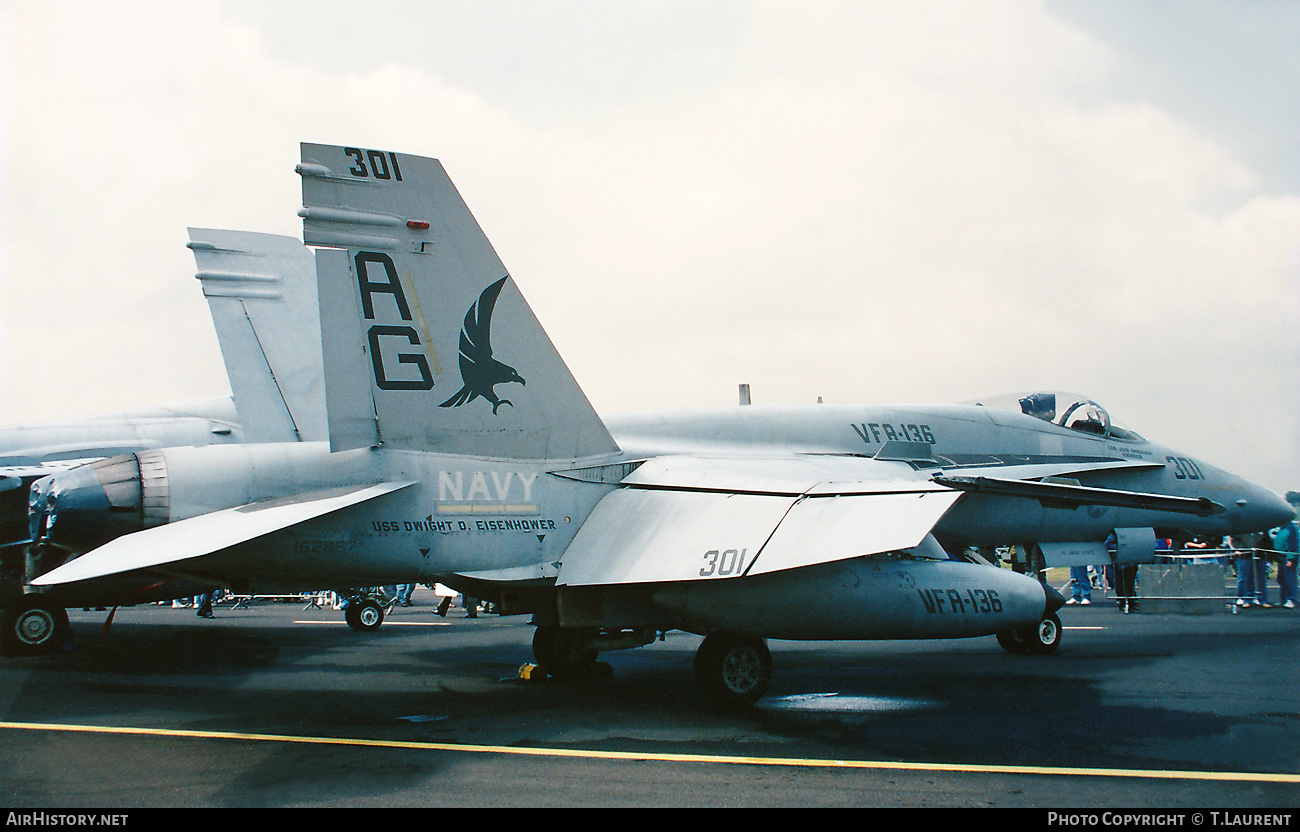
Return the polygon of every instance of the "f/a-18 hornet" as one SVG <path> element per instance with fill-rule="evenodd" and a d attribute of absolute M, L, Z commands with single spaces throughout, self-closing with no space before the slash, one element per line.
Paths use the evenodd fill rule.
<path fill-rule="evenodd" d="M 1227 534 L 1274 527 L 1293 514 L 1281 498 L 1258 485 L 1118 427 L 1096 403 L 1037 393 L 981 405 L 756 407 L 648 415 L 605 423 L 598 417 L 438 161 L 365 148 L 302 145 L 304 239 L 316 252 L 329 442 L 168 449 L 108 460 L 55 475 L 33 487 L 32 536 L 44 562 L 66 561 L 30 581 L 32 593 L 48 592 L 66 606 L 110 577 L 142 586 L 179 577 L 249 593 L 439 580 L 498 603 L 502 612 L 533 614 L 535 657 L 555 675 L 582 670 L 602 651 L 641 646 L 674 628 L 705 636 L 694 661 L 697 685 L 708 700 L 729 705 L 756 702 L 770 681 L 771 659 L 765 639 L 921 639 L 995 635 L 1011 651 L 1049 653 L 1060 643 L 1059 595 L 1035 578 L 963 555 L 970 548 L 1032 542 L 1050 558 L 1151 560 L 1157 533 Z M 1112 555 L 1102 544 L 1113 531 L 1118 542 Z"/>

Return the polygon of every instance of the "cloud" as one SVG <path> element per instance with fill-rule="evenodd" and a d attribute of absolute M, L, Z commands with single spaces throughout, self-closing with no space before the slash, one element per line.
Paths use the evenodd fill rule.
<path fill-rule="evenodd" d="M 13 117 L 7 141 L 6 305 L 3 315 L 9 413 L 20 421 L 209 394 L 225 386 L 214 340 L 183 243 L 186 224 L 298 234 L 297 141 L 335 141 L 440 156 L 597 408 L 603 412 L 674 405 L 734 403 L 736 383 L 751 382 L 757 402 L 952 400 L 1042 384 L 1091 392 L 1138 430 L 1284 488 L 1289 471 L 1268 459 L 1294 451 L 1295 421 L 1277 389 L 1296 357 L 1284 334 L 1295 322 L 1284 302 L 1295 283 L 1300 207 L 1295 195 L 1263 195 L 1257 172 L 1202 128 L 1125 94 L 1108 46 L 1032 2 L 723 4 L 675 31 L 670 16 L 682 6 L 594 5 L 583 27 L 561 14 L 530 16 L 528 36 L 506 24 L 508 52 L 475 12 L 460 10 L 437 35 L 456 50 L 354 48 L 333 26 L 301 22 L 312 59 L 283 51 L 290 36 L 216 3 L 11 5 L 5 13 L 14 41 Z M 401 20 L 400 5 L 378 4 L 371 20 Z M 340 5 L 321 2 L 312 20 L 339 20 Z M 577 56 L 604 56 L 583 77 Z"/>

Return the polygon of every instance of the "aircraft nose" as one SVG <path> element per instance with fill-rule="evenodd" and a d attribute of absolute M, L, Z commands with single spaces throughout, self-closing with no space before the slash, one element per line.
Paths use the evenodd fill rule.
<path fill-rule="evenodd" d="M 34 542 L 78 554 L 84 553 L 117 537 L 143 528 L 141 487 L 138 461 L 133 454 L 73 468 L 34 482 L 29 497 L 29 531 Z"/>
<path fill-rule="evenodd" d="M 1047 583 L 1043 583 L 1042 586 L 1044 591 L 1046 603 L 1046 612 L 1051 613 L 1056 611 L 1063 607 L 1067 602 L 1065 597 L 1058 591 Z"/>
<path fill-rule="evenodd" d="M 1274 492 L 1262 486 L 1249 483 L 1243 497 L 1237 500 L 1234 507 L 1238 513 L 1238 524 L 1242 531 L 1263 531 L 1276 528 L 1288 523 L 1296 517 L 1296 511 L 1286 500 Z"/>

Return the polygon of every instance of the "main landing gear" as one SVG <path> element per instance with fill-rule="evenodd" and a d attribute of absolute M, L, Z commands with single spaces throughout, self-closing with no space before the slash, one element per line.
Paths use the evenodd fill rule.
<path fill-rule="evenodd" d="M 558 679 L 572 679 L 592 674 L 597 666 L 598 651 L 593 645 L 595 632 L 586 628 L 564 628 L 544 625 L 537 627 L 532 643 L 534 656 L 539 666 L 550 675 Z"/>
<path fill-rule="evenodd" d="M 70 635 L 69 616 L 64 608 L 45 604 L 38 600 L 26 599 L 12 608 L 6 608 L 0 616 L 0 648 L 8 656 L 28 656 L 52 653 L 58 651 Z"/>
<path fill-rule="evenodd" d="M 1059 645 L 1062 633 L 1060 620 L 1055 613 L 1048 613 L 1037 625 L 1027 626 L 995 635 L 999 644 L 1010 653 L 1020 654 L 1047 655 L 1053 653 Z"/>
<path fill-rule="evenodd" d="M 708 635 L 697 650 L 694 661 L 694 676 L 698 690 L 709 705 L 722 709 L 739 709 L 751 705 L 763 696 L 769 685 L 772 673 L 771 654 L 762 638 L 721 631 Z M 614 632 L 607 632 L 592 628 L 564 628 L 551 625 L 539 625 L 533 637 L 533 653 L 539 667 L 545 674 L 558 679 L 574 679 L 608 675 L 610 668 L 598 660 L 599 653 L 608 650 L 628 649 L 643 646 L 654 640 L 655 631 L 647 628 Z"/>
<path fill-rule="evenodd" d="M 345 621 L 354 630 L 360 632 L 372 632 L 379 629 L 383 622 L 386 608 L 375 599 L 370 597 L 362 597 L 350 599 L 345 611 Z"/>
<path fill-rule="evenodd" d="M 710 706 L 720 710 L 740 711 L 756 703 L 768 691 L 773 671 L 772 657 L 764 638 L 725 631 L 716 631 L 706 636 L 696 652 L 693 665 L 695 683 L 701 696 Z M 653 639 L 638 631 L 611 634 L 590 628 L 565 628 L 541 624 L 534 633 L 533 650 L 539 669 L 551 677 L 562 679 L 588 678 L 609 673 L 608 666 L 597 660 L 602 650 L 630 648 L 647 644 Z M 1062 633 L 1060 619 L 1053 613 L 1049 613 L 1036 624 L 997 634 L 997 641 L 1004 649 L 1017 654 L 1045 655 L 1053 653 L 1059 645 Z"/>
<path fill-rule="evenodd" d="M 699 692 L 710 705 L 727 710 L 747 707 L 755 703 L 766 691 L 771 680 L 772 668 L 771 654 L 762 638 L 719 631 L 708 635 L 697 650 L 694 661 L 694 677 Z"/>

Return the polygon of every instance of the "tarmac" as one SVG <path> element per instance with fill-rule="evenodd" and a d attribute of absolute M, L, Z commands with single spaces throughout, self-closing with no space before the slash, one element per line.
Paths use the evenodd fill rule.
<path fill-rule="evenodd" d="M 702 705 L 690 673 L 698 637 L 676 632 L 645 648 L 602 654 L 608 675 L 571 682 L 519 678 L 532 657 L 528 617 L 435 615 L 436 596 L 421 586 L 411 607 L 396 607 L 374 634 L 351 632 L 339 611 L 261 600 L 244 610 L 218 604 L 215 620 L 159 605 L 119 609 L 105 634 L 106 611 L 71 611 L 75 641 L 58 655 L 0 660 L 0 802 L 11 809 L 142 809 L 150 807 L 1002 807 L 1117 809 L 1160 808 L 1286 810 L 1300 805 L 1300 614 L 1277 607 L 1211 615 L 1125 614 L 1095 594 L 1093 606 L 1062 608 L 1063 642 L 1054 656 L 1011 655 L 991 638 L 889 642 L 770 642 L 776 668 L 769 694 L 745 715 L 715 713 Z"/>

